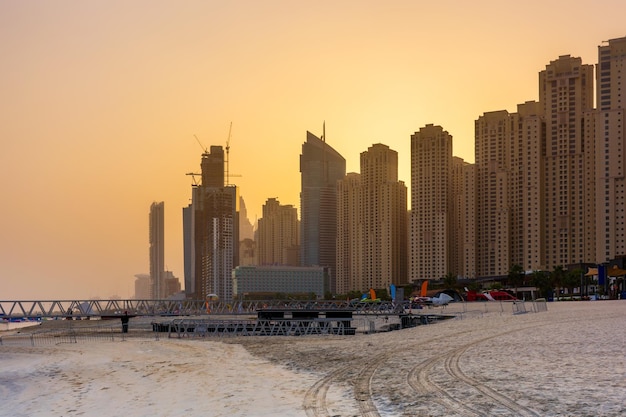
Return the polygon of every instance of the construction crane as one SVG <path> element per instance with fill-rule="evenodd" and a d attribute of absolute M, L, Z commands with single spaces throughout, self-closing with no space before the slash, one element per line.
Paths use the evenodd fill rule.
<path fill-rule="evenodd" d="M 228 135 L 226 142 L 226 148 L 225 146 L 226 151 L 225 172 L 226 185 L 230 185 L 229 176 L 229 157 L 230 141 L 232 130 L 232 122 L 231 120 Z"/>
<path fill-rule="evenodd" d="M 230 124 L 225 150 L 226 149 L 225 171 L 225 181 L 226 185 L 230 185 L 230 177 L 241 177 L 241 175 L 237 174 L 230 174 L 229 171 L 229 158 L 230 142 L 232 131 L 232 121 Z"/>
<path fill-rule="evenodd" d="M 201 177 L 201 175 L 202 174 L 198 173 L 189 172 L 184 175 L 191 176 L 192 176 L 192 180 L 193 182 L 192 186 L 198 186 L 200 185 L 196 179 L 196 175 L 197 176 Z"/>
<path fill-rule="evenodd" d="M 226 143 L 225 169 L 225 185 L 229 185 L 230 181 L 230 177 L 241 177 L 242 175 L 229 173 L 229 158 L 230 142 L 232 131 L 232 121 L 230 124 L 229 131 Z M 189 172 L 184 175 L 192 176 L 193 186 L 197 186 L 202 185 L 196 180 L 196 176 L 201 178 L 203 174 L 199 173 Z M 194 137 L 199 145 L 203 151 L 203 155 L 209 155 L 208 148 L 206 148 L 194 133 Z"/>
<path fill-rule="evenodd" d="M 208 154 L 208 149 L 205 147 L 203 145 L 196 135 L 194 133 L 194 137 L 197 141 L 200 146 L 203 150 L 204 154 Z"/>

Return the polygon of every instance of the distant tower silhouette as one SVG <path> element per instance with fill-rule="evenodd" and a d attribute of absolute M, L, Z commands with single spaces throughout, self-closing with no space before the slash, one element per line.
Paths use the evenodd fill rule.
<path fill-rule="evenodd" d="M 284 265 L 299 266 L 298 251 L 299 243 L 298 239 L 299 233 L 298 226 L 297 209 L 291 205 L 281 205 L 277 198 L 269 198 L 263 207 L 263 216 L 258 222 L 258 237 L 257 241 L 258 259 L 258 265 Z"/>
<path fill-rule="evenodd" d="M 307 131 L 307 140 L 302 146 L 302 152 L 300 156 L 301 188 L 301 265 L 306 266 L 319 266 L 330 267 L 330 279 L 327 290 L 334 293 L 336 289 L 334 276 L 336 263 L 335 253 L 336 243 L 336 182 L 344 177 L 346 173 L 346 162 L 344 158 L 326 143 L 324 135 L 323 140 Z"/>
<path fill-rule="evenodd" d="M 151 295 L 152 299 L 159 299 L 163 298 L 165 293 L 164 280 L 164 202 L 155 202 L 150 205 L 149 224 L 149 241 L 150 245 L 149 254 L 150 261 Z"/>

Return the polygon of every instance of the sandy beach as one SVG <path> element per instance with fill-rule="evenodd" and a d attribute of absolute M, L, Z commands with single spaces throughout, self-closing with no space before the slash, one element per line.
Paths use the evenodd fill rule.
<path fill-rule="evenodd" d="M 1 416 L 324 416 L 626 416 L 626 301 L 548 302 L 548 312 L 517 314 L 506 312 L 481 312 L 479 303 L 460 318 L 398 331 L 350 336 L 240 337 L 192 339 L 133 337 L 39 346 L 4 344 L 0 347 L 0 378 Z"/>

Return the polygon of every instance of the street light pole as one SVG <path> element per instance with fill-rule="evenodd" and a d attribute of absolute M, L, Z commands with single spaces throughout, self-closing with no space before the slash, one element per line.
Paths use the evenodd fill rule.
<path fill-rule="evenodd" d="M 582 302 L 583 298 L 583 288 L 584 272 L 584 268 L 581 260 L 581 278 L 580 295 L 580 299 Z"/>

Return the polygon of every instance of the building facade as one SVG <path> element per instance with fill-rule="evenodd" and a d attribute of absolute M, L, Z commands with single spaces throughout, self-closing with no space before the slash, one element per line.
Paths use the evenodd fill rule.
<path fill-rule="evenodd" d="M 625 166 L 626 162 L 626 139 L 625 118 L 626 98 L 620 95 L 626 91 L 622 86 L 626 80 L 626 37 L 607 41 L 598 47 L 598 64 L 596 74 L 596 100 L 597 110 L 592 128 L 595 135 L 596 216 L 596 230 L 595 239 L 596 245 L 595 262 L 602 263 L 626 254 L 626 225 L 624 219 L 626 208 Z"/>
<path fill-rule="evenodd" d="M 194 233 L 193 234 L 194 226 L 193 205 L 189 204 L 187 207 L 183 207 L 182 211 L 183 229 L 183 250 L 184 272 L 184 289 L 186 297 L 192 298 L 195 293 L 195 269 L 193 260 L 195 259 L 193 239 Z M 195 192 L 196 186 L 192 190 L 192 194 Z M 194 199 L 193 194 L 192 196 L 192 202 Z"/>
<path fill-rule="evenodd" d="M 362 260 L 364 251 L 365 221 L 361 203 L 362 199 L 361 173 L 348 173 L 345 178 L 337 182 L 337 221 L 336 260 L 336 293 L 341 294 L 346 294 L 351 291 L 364 289 L 366 285 L 363 280 L 365 264 Z"/>
<path fill-rule="evenodd" d="M 595 244 L 596 154 L 594 140 L 597 121 L 592 107 L 593 95 L 593 66 L 582 64 L 581 59 L 565 55 L 551 62 L 539 74 L 539 102 L 531 101 L 519 105 L 515 114 L 504 110 L 485 113 L 475 122 L 476 237 L 476 277 L 500 279 L 507 276 L 513 265 L 519 265 L 526 271 L 551 270 L 556 267 L 592 261 L 596 255 Z"/>
<path fill-rule="evenodd" d="M 430 124 L 411 135 L 411 198 L 409 264 L 409 282 L 416 282 L 426 279 L 441 279 L 456 268 L 452 263 L 451 230 L 453 223 L 451 202 L 452 182 L 452 136 L 440 126 Z"/>
<path fill-rule="evenodd" d="M 151 298 L 156 299 L 162 299 L 165 295 L 164 266 L 164 202 L 155 202 L 150 205 L 149 222 L 149 257 L 151 284 Z"/>
<path fill-rule="evenodd" d="M 221 146 L 211 146 L 210 152 L 203 152 L 201 164 L 202 174 L 202 183 L 192 188 L 192 247 L 189 257 L 193 267 L 194 289 L 193 298 L 202 299 L 215 295 L 225 301 L 232 301 L 233 294 L 232 281 L 232 269 L 238 265 L 239 241 L 239 218 L 238 206 L 239 198 L 237 186 L 224 185 L 225 172 L 224 153 Z"/>
<path fill-rule="evenodd" d="M 453 274 L 458 277 L 462 273 L 464 262 L 464 218 L 463 213 L 464 207 L 464 181 L 465 167 L 469 164 L 461 158 L 453 156 L 451 162 L 449 203 L 450 209 L 450 232 L 449 252 L 450 252 L 448 273 Z"/>
<path fill-rule="evenodd" d="M 476 170 L 476 164 L 465 164 L 463 168 L 461 194 L 459 197 L 461 202 L 460 212 L 462 228 L 462 261 L 460 273 L 460 277 L 468 279 L 476 279 L 477 250 L 476 247 L 477 225 L 476 217 L 477 201 Z"/>
<path fill-rule="evenodd" d="M 298 252 L 299 248 L 299 223 L 297 215 L 297 209 L 291 205 L 281 205 L 277 198 L 269 198 L 264 205 L 262 209 L 263 216 L 258 222 L 257 244 L 259 265 L 282 265 L 299 266 Z"/>
<path fill-rule="evenodd" d="M 150 274 L 136 274 L 134 284 L 134 299 L 141 300 L 146 300 L 152 298 L 152 293 L 151 278 Z"/>
<path fill-rule="evenodd" d="M 377 289 L 388 288 L 390 284 L 403 285 L 407 280 L 407 189 L 403 182 L 398 181 L 398 153 L 384 144 L 375 144 L 360 155 L 361 174 L 350 174 L 337 183 L 337 292 L 344 293 L 351 291 L 366 291 L 372 288 Z"/>
<path fill-rule="evenodd" d="M 516 160 L 517 146 L 511 143 L 513 125 L 510 115 L 507 111 L 495 111 L 486 113 L 475 122 L 475 150 L 478 200 L 477 215 L 477 275 L 481 277 L 494 277 L 505 275 L 509 269 L 511 258 L 510 242 L 514 233 L 512 222 L 514 211 L 513 203 L 516 199 L 516 181 L 517 169 L 512 165 Z"/>
<path fill-rule="evenodd" d="M 545 171 L 544 181 L 545 193 L 544 207 L 546 268 L 550 270 L 557 266 L 584 262 L 595 257 L 595 169 L 593 133 L 589 126 L 593 119 L 593 65 L 582 65 L 581 59 L 565 55 L 550 63 L 539 75 L 539 96 L 544 115 L 546 140 L 543 164 Z"/>
<path fill-rule="evenodd" d="M 325 138 L 321 139 L 307 131 L 307 140 L 302 146 L 302 152 L 300 156 L 301 189 L 300 198 L 301 219 L 300 250 L 300 260 L 302 266 L 318 266 L 329 267 L 329 291 L 335 292 L 336 288 L 334 275 L 336 268 L 336 182 L 344 177 L 346 173 L 346 161 L 342 156 L 326 143 Z"/>
<path fill-rule="evenodd" d="M 233 270 L 232 275 L 234 294 L 234 299 L 242 299 L 246 296 L 256 294 L 278 293 L 293 294 L 315 294 L 315 298 L 323 298 L 326 291 L 325 282 L 328 282 L 328 268 L 320 267 L 265 266 L 238 266 Z"/>
<path fill-rule="evenodd" d="M 175 277 L 172 271 L 164 271 L 164 281 L 165 291 L 164 298 L 169 298 L 178 294 L 181 292 L 181 284 L 179 278 Z"/>

